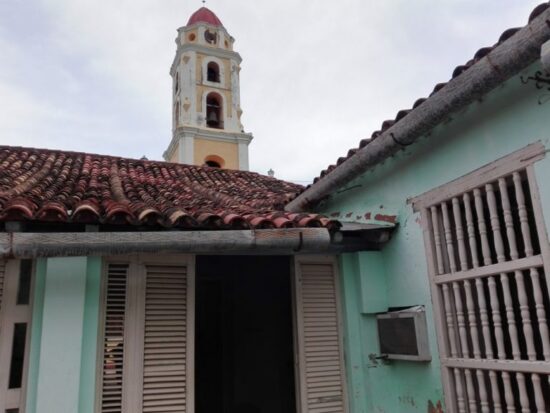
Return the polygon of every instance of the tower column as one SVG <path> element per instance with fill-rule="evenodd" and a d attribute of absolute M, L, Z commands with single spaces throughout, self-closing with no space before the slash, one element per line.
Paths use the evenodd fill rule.
<path fill-rule="evenodd" d="M 180 163 L 192 165 L 195 163 L 194 156 L 194 136 L 190 136 L 185 134 L 179 138 L 178 152 L 178 158 Z"/>
<path fill-rule="evenodd" d="M 238 147 L 239 165 L 239 169 L 242 170 L 247 171 L 249 170 L 249 166 L 248 147 L 249 141 L 239 140 Z"/>

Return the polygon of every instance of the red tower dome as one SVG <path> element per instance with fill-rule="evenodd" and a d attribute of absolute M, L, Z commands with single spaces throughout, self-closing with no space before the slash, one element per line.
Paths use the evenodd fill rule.
<path fill-rule="evenodd" d="M 209 9 L 205 7 L 202 7 L 194 13 L 191 16 L 186 26 L 188 26 L 199 23 L 206 23 L 218 27 L 223 27 L 223 25 L 218 17 Z"/>

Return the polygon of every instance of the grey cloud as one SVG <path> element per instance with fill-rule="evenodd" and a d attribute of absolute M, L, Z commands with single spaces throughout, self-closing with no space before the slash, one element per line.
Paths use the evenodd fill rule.
<path fill-rule="evenodd" d="M 523 25 L 537 1 L 489 0 L 481 2 L 470 0 L 404 0 L 376 1 L 280 0 L 276 2 L 235 0 L 228 2 L 210 0 L 207 5 L 216 12 L 236 41 L 236 48 L 243 57 L 241 91 L 244 127 L 255 135 L 250 152 L 251 168 L 263 173 L 273 167 L 278 177 L 296 181 L 309 181 L 321 170 L 379 127 L 383 120 L 393 117 L 399 109 L 410 107 L 417 98 L 428 94 L 435 83 L 447 80 L 455 66 L 468 60 L 479 47 L 492 44 L 505 28 Z M 119 0 L 111 2 L 92 0 L 3 0 L 0 4 L 0 50 L 8 56 L 0 68 L 0 127 L 2 144 L 46 146 L 138 157 L 144 155 L 159 160 L 170 139 L 171 82 L 168 72 L 175 50 L 176 29 L 185 24 L 190 14 L 202 4 L 198 1 L 164 0 Z M 39 24 L 44 65 L 37 68 L 33 55 L 24 51 L 38 38 L 29 39 L 29 33 Z M 23 70 L 27 78 L 40 69 L 42 90 L 18 75 Z"/>

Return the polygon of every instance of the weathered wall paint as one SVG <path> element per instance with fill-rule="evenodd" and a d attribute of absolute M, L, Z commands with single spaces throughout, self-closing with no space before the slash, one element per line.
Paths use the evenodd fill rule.
<path fill-rule="evenodd" d="M 87 260 L 84 256 L 73 258 L 54 258 L 48 259 L 46 272 L 42 319 L 42 328 L 36 397 L 36 413 L 78 412 L 79 404 L 79 394 L 82 347 L 82 338 L 87 270 Z"/>
<path fill-rule="evenodd" d="M 82 350 L 80 372 L 79 413 L 93 413 L 94 409 L 96 380 L 97 354 L 100 307 L 102 261 L 100 257 L 89 257 L 87 261 L 86 276 L 86 285 L 82 334 Z"/>
<path fill-rule="evenodd" d="M 386 362 L 375 358 L 379 355 L 375 308 L 369 309 L 365 313 L 365 304 L 376 295 L 388 296 L 388 287 L 376 280 L 381 274 L 386 274 L 388 265 L 382 252 L 364 252 L 366 253 L 346 254 L 342 257 L 342 277 L 344 300 L 345 335 L 348 382 L 350 389 L 349 395 L 353 413 L 385 412 L 390 413 L 426 411 L 425 405 L 421 406 L 421 400 L 438 400 L 442 397 L 439 382 L 439 364 L 436 360 L 430 363 L 401 361 Z M 389 305 L 376 310 L 379 312 L 385 311 L 388 306 L 402 306 L 425 304 L 425 294 L 420 295 L 411 293 L 407 299 L 403 299 L 398 302 L 394 298 L 388 301 Z M 373 279 L 372 288 L 365 288 L 361 285 L 366 284 Z M 372 265 L 366 266 L 359 263 L 370 261 Z M 432 330 L 430 339 L 431 343 L 435 338 Z M 375 300 L 379 305 L 381 300 Z"/>
<path fill-rule="evenodd" d="M 365 386 L 366 380 L 365 374 L 363 344 L 362 331 L 360 327 L 361 323 L 360 292 L 360 285 L 358 273 L 358 263 L 356 254 L 343 254 L 340 258 L 341 276 L 340 276 L 342 300 L 342 309 L 344 329 L 344 346 L 347 382 L 347 391 L 349 402 L 350 412 L 357 413 L 366 413 L 372 411 L 370 392 L 370 387 Z"/>
<path fill-rule="evenodd" d="M 361 312 L 367 314 L 374 314 L 385 311 L 388 307 L 387 286 L 386 282 L 387 278 L 382 254 L 379 252 L 365 252 L 357 254 L 359 279 L 360 285 Z"/>
<path fill-rule="evenodd" d="M 348 378 L 350 382 L 352 413 L 374 412 L 407 413 L 437 411 L 438 402 L 443 400 L 440 370 L 421 227 L 419 215 L 414 213 L 407 199 L 451 181 L 533 142 L 542 141 L 545 146 L 550 147 L 550 104 L 548 92 L 536 90 L 533 84 L 522 84 L 518 75 L 502 85 L 485 97 L 454 116 L 451 120 L 435 128 L 431 134 L 350 183 L 341 191 L 318 209 L 328 215 L 338 214 L 342 221 L 369 222 L 379 215 L 396 215 L 399 226 L 391 240 L 374 260 L 359 254 L 346 255 L 342 259 L 344 306 L 346 325 L 346 348 L 348 360 Z M 361 280 L 368 280 L 373 272 L 385 271 L 387 307 L 425 305 L 427 313 L 429 342 L 433 360 L 429 363 L 394 361 L 387 364 L 370 361 L 369 354 L 379 354 L 374 314 L 359 314 L 367 303 L 359 303 L 358 290 L 367 301 L 370 287 L 361 285 Z M 550 186 L 545 181 L 550 172 L 550 161 L 548 157 L 534 165 L 544 211 L 550 211 Z M 533 65 L 524 74 L 533 73 L 539 66 Z M 384 288 L 375 282 L 372 289 Z M 547 231 L 550 218 L 546 216 Z M 360 402 L 360 396 L 369 399 Z M 357 371 L 361 362 L 362 373 Z M 360 267 L 359 259 L 364 261 Z"/>

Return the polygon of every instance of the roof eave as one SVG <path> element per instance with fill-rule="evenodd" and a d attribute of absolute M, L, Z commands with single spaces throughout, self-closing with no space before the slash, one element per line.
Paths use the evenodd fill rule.
<path fill-rule="evenodd" d="M 216 231 L 207 231 L 133 232 L 98 232 L 44 233 L 8 232 L 0 233 L 0 259 L 13 258 L 22 258 L 89 256 L 107 256 L 136 253 L 174 253 L 250 255 L 259 254 L 263 255 L 328 254 L 378 249 L 390 238 L 391 228 L 370 228 L 365 231 L 347 231 L 340 233 L 332 233 L 326 228 L 291 228 L 283 229 Z"/>

